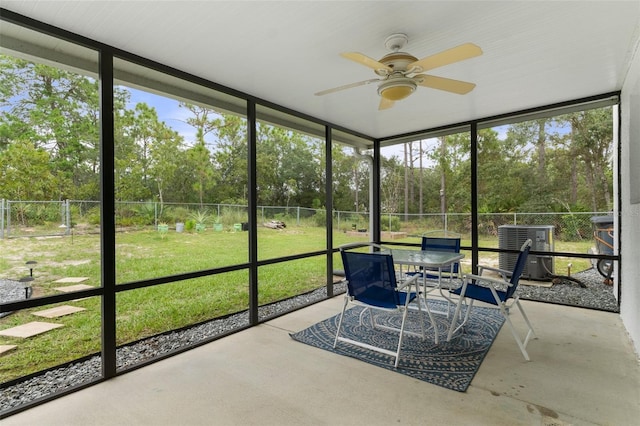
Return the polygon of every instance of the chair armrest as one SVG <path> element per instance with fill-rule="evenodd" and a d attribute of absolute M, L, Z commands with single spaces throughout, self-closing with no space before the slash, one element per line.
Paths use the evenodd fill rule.
<path fill-rule="evenodd" d="M 466 283 L 470 280 L 474 280 L 477 282 L 487 282 L 490 286 L 497 285 L 506 285 L 510 287 L 514 285 L 508 281 L 479 275 L 467 274 L 463 276 Z"/>
<path fill-rule="evenodd" d="M 498 268 L 482 265 L 478 265 L 479 275 L 483 275 L 482 274 L 484 270 L 491 271 L 497 273 L 502 276 L 504 280 L 507 280 L 507 275 L 511 273 L 513 271 L 510 271 Z"/>
<path fill-rule="evenodd" d="M 421 276 L 417 275 L 404 275 L 405 278 L 403 278 L 397 279 L 397 288 L 398 290 L 402 290 L 406 288 L 407 287 L 409 287 Z"/>

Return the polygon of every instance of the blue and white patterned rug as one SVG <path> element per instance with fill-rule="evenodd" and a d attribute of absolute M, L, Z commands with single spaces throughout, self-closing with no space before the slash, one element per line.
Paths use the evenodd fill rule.
<path fill-rule="evenodd" d="M 466 391 L 505 320 L 495 308 L 474 307 L 463 333 L 458 333 L 450 342 L 446 342 L 448 321 L 444 315 L 434 314 L 437 323 L 440 340 L 438 346 L 434 342 L 434 329 L 427 330 L 425 339 L 405 334 L 403 341 L 398 368 L 394 368 L 394 357 L 339 341 L 335 348 L 332 348 L 340 315 L 329 318 L 299 332 L 290 334 L 294 340 L 335 353 L 355 358 L 371 364 L 440 386 L 460 392 Z M 398 332 L 370 328 L 368 313 L 364 314 L 364 325 L 360 326 L 358 316 L 363 308 L 357 306 L 347 310 L 340 335 L 349 338 L 389 349 L 395 352 L 398 340 Z M 400 328 L 401 315 L 376 311 L 375 315 L 376 323 Z M 419 331 L 418 312 L 410 311 L 407 321 L 407 330 Z M 428 300 L 432 310 L 446 310 L 446 303 L 438 300 Z M 428 316 L 424 315 L 426 328 L 430 326 Z M 450 306 L 452 316 L 454 305 Z"/>

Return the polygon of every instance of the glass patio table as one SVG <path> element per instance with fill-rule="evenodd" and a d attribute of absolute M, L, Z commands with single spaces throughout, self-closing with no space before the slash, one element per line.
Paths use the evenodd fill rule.
<path fill-rule="evenodd" d="M 465 257 L 465 254 L 460 253 L 430 250 L 392 249 L 385 249 L 381 253 L 390 253 L 395 264 L 399 265 L 399 271 L 400 275 L 410 273 L 422 273 L 422 298 L 426 306 L 426 297 L 428 293 L 435 289 L 439 290 L 441 296 L 448 301 L 446 311 L 440 311 L 434 310 L 431 312 L 443 314 L 449 317 L 449 304 L 454 302 L 444 294 L 442 284 L 442 273 L 443 269 L 451 266 Z M 437 280 L 431 281 L 427 279 L 428 272 L 426 268 L 431 269 L 434 274 L 437 268 Z M 434 287 L 430 289 L 428 283 L 435 283 Z M 413 267 L 413 271 L 408 270 Z M 407 270 L 403 271 L 405 266 Z"/>

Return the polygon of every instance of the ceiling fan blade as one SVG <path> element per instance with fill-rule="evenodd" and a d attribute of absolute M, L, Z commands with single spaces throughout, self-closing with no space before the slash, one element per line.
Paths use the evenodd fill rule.
<path fill-rule="evenodd" d="M 446 78 L 423 74 L 421 74 L 414 77 L 413 78 L 418 85 L 431 88 L 450 92 L 458 94 L 465 94 L 474 89 L 476 85 L 473 83 L 457 80 Z"/>
<path fill-rule="evenodd" d="M 392 68 L 361 53 L 355 52 L 346 52 L 341 54 L 341 56 L 373 69 L 377 74 L 382 75 L 386 75 L 391 74 Z"/>
<path fill-rule="evenodd" d="M 408 71 L 414 68 L 416 69 L 412 72 L 422 72 L 474 57 L 482 55 L 482 49 L 478 46 L 472 43 L 466 43 L 419 60 L 412 63 L 407 66 Z"/>
<path fill-rule="evenodd" d="M 379 110 L 383 110 L 388 109 L 394 106 L 395 102 L 396 101 L 389 100 L 385 98 L 381 97 L 380 103 L 379 106 Z"/>
<path fill-rule="evenodd" d="M 380 81 L 379 79 L 371 79 L 363 81 L 362 81 L 341 86 L 325 90 L 315 93 L 316 96 L 320 96 L 352 88 Z"/>

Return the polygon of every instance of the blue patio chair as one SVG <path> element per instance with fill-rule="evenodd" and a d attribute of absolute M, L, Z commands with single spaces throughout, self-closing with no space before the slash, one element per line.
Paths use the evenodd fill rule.
<path fill-rule="evenodd" d="M 460 252 L 460 237 L 452 238 L 454 237 L 432 237 L 423 235 L 422 239 L 421 248 L 423 250 L 431 250 L 458 253 Z M 451 267 L 442 268 L 441 272 L 446 274 L 452 278 L 454 277 L 459 278 L 460 265 L 459 262 L 455 262 Z M 429 272 L 438 272 L 438 268 L 425 268 L 426 273 L 426 278 L 438 278 L 438 276 L 434 274 L 430 274 Z"/>
<path fill-rule="evenodd" d="M 451 288 L 453 278 L 460 279 L 460 263 L 456 261 L 453 265 L 441 268 L 420 267 L 419 269 L 412 272 L 407 272 L 408 275 L 418 275 L 422 280 L 423 292 L 426 301 L 426 295 L 430 293 L 436 288 L 438 288 L 441 296 L 447 301 L 447 308 L 443 311 L 433 310 L 434 313 L 444 314 L 449 318 L 449 304 L 453 301 L 444 294 L 441 284 L 443 278 L 448 278 L 449 284 L 447 288 Z M 429 236 L 430 232 L 422 235 L 421 250 L 429 250 L 460 253 L 460 243 L 461 239 L 458 233 L 456 237 L 443 236 L 443 237 Z M 439 233 L 444 231 L 433 231 Z"/>
<path fill-rule="evenodd" d="M 522 246 L 515 265 L 513 271 L 508 271 L 479 265 L 479 275 L 468 274 L 464 276 L 463 284 L 460 288 L 449 291 L 459 297 L 455 312 L 448 332 L 447 341 L 451 340 L 453 334 L 465 325 L 469 317 L 473 304 L 476 300 L 497 306 L 509 327 L 516 342 L 525 359 L 530 360 L 526 347 L 530 339 L 536 337 L 530 322 L 519 300 L 516 290 L 525 265 L 531 246 L 532 242 L 529 238 Z M 524 341 L 520 337 L 509 317 L 509 310 L 514 304 L 517 306 L 525 321 L 528 328 Z M 468 298 L 469 300 L 465 315 L 461 323 L 457 325 L 462 305 Z M 501 278 L 490 278 L 481 274 L 487 270 L 497 272 Z"/>
<path fill-rule="evenodd" d="M 402 283 L 402 287 L 398 287 L 394 267 L 392 254 L 370 253 L 365 253 L 348 250 L 349 246 L 340 248 L 347 284 L 347 291 L 337 329 L 333 347 L 335 348 L 339 341 L 372 350 L 395 357 L 395 368 L 398 364 L 403 338 L 405 334 L 425 336 L 424 323 L 421 306 L 417 302 L 421 334 L 405 330 L 409 304 L 418 300 L 418 291 L 411 291 L 411 287 L 418 277 L 411 277 Z M 340 336 L 345 311 L 349 304 L 361 305 L 365 308 L 360 314 L 359 319 L 361 325 L 363 325 L 363 317 L 368 311 L 371 327 L 395 331 L 399 333 L 398 345 L 395 352 L 387 349 L 352 339 Z M 373 313 L 375 310 L 391 312 L 395 311 L 402 316 L 400 329 L 384 326 L 376 323 Z M 381 249 L 383 247 L 373 244 L 368 244 L 372 247 Z"/>

